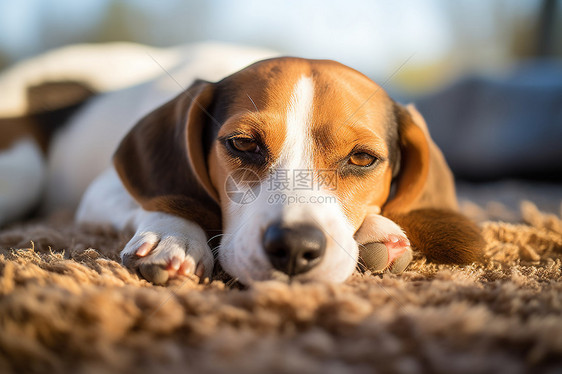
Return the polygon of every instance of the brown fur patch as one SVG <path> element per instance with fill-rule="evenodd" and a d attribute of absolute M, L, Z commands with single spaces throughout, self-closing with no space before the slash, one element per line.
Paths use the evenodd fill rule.
<path fill-rule="evenodd" d="M 65 125 L 70 116 L 76 112 L 87 100 L 95 95 L 94 91 L 83 83 L 70 81 L 61 81 L 59 82 L 45 82 L 27 88 L 27 104 L 26 115 L 20 117 L 6 118 L 0 118 L 0 150 L 6 149 L 19 139 L 26 138 L 34 139 L 44 152 L 48 151 L 50 141 L 55 132 Z"/>
<path fill-rule="evenodd" d="M 464 215 L 453 211 L 433 209 L 420 209 L 402 214 L 391 214 L 387 217 L 399 224 L 404 230 L 414 249 L 424 254 L 428 260 L 439 263 L 466 264 L 483 260 L 483 253 L 485 242 L 478 227 Z"/>

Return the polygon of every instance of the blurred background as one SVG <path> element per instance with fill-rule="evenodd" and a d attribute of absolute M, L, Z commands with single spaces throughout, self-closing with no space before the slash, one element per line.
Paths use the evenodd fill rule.
<path fill-rule="evenodd" d="M 203 40 L 213 40 L 269 47 L 291 55 L 336 59 L 375 78 L 385 78 L 395 73 L 390 84 L 408 92 L 421 92 L 445 83 L 468 72 L 502 73 L 519 61 L 538 56 L 562 56 L 562 10 L 554 1 L 504 0 L 425 0 L 376 1 L 360 0 L 331 1 L 311 0 L 300 1 L 218 0 L 28 0 L 22 1 L 0 0 L 0 67 L 63 45 L 88 42 L 129 41 L 158 46 L 169 46 Z"/>
<path fill-rule="evenodd" d="M 562 181 L 562 6 L 558 0 L 526 0 L 383 0 L 379 1 L 357 0 L 334 1 L 186 0 L 0 0 L 0 68 L 57 47 L 75 43 L 98 43 L 112 41 L 129 41 L 162 47 L 207 40 L 221 41 L 276 49 L 288 55 L 334 59 L 361 71 L 380 83 L 397 98 L 404 101 L 415 101 L 426 118 L 435 140 L 443 150 L 457 177 L 472 182 L 522 179 L 550 183 Z"/>

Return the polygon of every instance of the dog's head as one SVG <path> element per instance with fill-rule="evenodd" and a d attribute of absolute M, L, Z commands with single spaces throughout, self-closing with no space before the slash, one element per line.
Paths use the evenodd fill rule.
<path fill-rule="evenodd" d="M 226 271 L 244 283 L 275 278 L 287 278 L 343 281 L 352 273 L 357 263 L 358 248 L 353 236 L 369 213 L 401 212 L 424 206 L 436 207 L 435 195 L 440 193 L 443 204 L 454 204 L 454 191 L 449 177 L 439 183 L 439 176 L 448 174 L 447 167 L 428 134 L 423 120 L 413 107 L 405 108 L 394 102 L 381 87 L 360 73 L 336 62 L 293 58 L 277 58 L 256 63 L 216 83 L 198 81 L 182 94 L 141 120 L 123 141 L 115 156 L 115 166 L 127 189 L 145 209 L 166 211 L 193 220 L 213 235 L 222 226 L 217 221 L 221 215 L 223 235 L 217 257 Z"/>

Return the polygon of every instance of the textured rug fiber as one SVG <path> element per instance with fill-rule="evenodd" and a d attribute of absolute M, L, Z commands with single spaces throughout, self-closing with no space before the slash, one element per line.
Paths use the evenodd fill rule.
<path fill-rule="evenodd" d="M 480 221 L 487 243 L 488 263 L 461 267 L 430 264 L 417 257 L 403 275 L 357 273 L 343 285 L 262 283 L 248 290 L 224 279 L 200 284 L 193 279 L 176 280 L 166 287 L 153 286 L 124 269 L 118 262 L 118 252 L 128 239 L 127 233 L 119 233 L 107 228 L 74 225 L 68 215 L 57 215 L 41 221 L 18 224 L 0 231 L 0 372 L 137 373 L 200 373 L 204 372 L 255 373 L 512 373 L 537 372 L 554 373 L 562 371 L 562 221 L 559 216 L 540 212 L 533 203 L 522 203 L 516 222 Z M 470 216 L 486 219 L 486 211 L 469 204 L 464 209 Z"/>

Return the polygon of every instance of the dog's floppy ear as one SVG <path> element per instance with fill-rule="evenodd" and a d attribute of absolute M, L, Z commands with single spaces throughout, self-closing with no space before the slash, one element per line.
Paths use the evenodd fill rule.
<path fill-rule="evenodd" d="M 398 126 L 398 132 L 400 152 L 400 161 L 399 172 L 395 180 L 396 186 L 393 196 L 383 207 L 383 213 L 400 213 L 422 208 L 456 209 L 457 206 L 453 176 L 441 152 L 430 137 L 426 124 L 423 118 L 413 105 L 409 105 L 405 108 L 398 104 L 394 104 L 395 108 L 394 112 Z"/>
<path fill-rule="evenodd" d="M 207 111 L 213 100 L 213 84 L 205 81 L 196 81 L 192 86 L 178 96 L 149 114 L 139 121 L 121 142 L 113 158 L 114 165 L 124 185 L 137 202 L 146 210 L 167 212 L 197 222 L 206 230 L 220 229 L 220 210 L 216 201 L 218 195 L 212 184 L 207 171 L 204 136 L 206 127 L 213 125 L 213 116 Z"/>
<path fill-rule="evenodd" d="M 479 261 L 483 258 L 483 249 L 485 244 L 478 227 L 467 218 L 457 212 L 457 204 L 453 176 L 441 152 L 431 138 L 424 120 L 420 113 L 411 105 L 405 108 L 396 104 L 396 115 L 398 126 L 401 160 L 400 168 L 396 181 L 397 185 L 394 196 L 384 205 L 382 210 L 384 215 L 400 225 L 404 229 L 414 248 L 422 252 L 429 260 L 437 262 L 463 264 Z"/>

